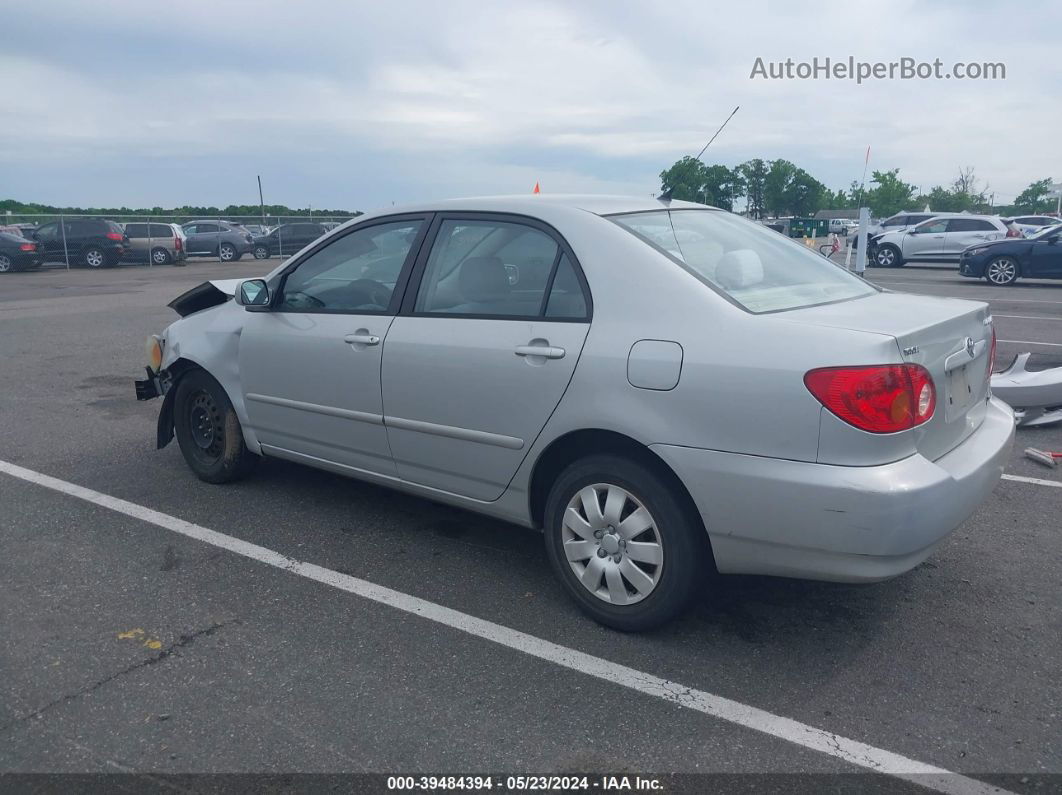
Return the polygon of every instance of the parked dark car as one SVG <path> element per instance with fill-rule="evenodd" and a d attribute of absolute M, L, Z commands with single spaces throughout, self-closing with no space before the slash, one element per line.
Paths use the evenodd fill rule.
<path fill-rule="evenodd" d="M 321 223 L 311 222 L 298 222 L 279 225 L 268 234 L 254 238 L 254 255 L 256 259 L 263 259 L 273 256 L 287 256 L 295 253 L 323 235 L 327 231 Z"/>
<path fill-rule="evenodd" d="M 239 224 L 216 220 L 198 220 L 185 223 L 181 226 L 186 236 L 185 247 L 188 256 L 213 256 L 225 262 L 233 262 L 252 251 L 253 238 L 250 233 Z"/>
<path fill-rule="evenodd" d="M 984 278 L 991 284 L 1001 286 L 1013 284 L 1020 277 L 1031 278 L 1062 279 L 1062 226 L 1057 225 L 1048 227 L 1029 238 L 1009 238 L 968 247 L 960 253 L 959 268 L 960 275 L 971 278 Z"/>
<path fill-rule="evenodd" d="M 42 225 L 31 233 L 42 251 L 44 261 L 66 261 L 67 255 L 71 264 L 81 264 L 93 268 L 109 267 L 119 263 L 129 245 L 129 241 L 120 225 L 112 221 L 100 219 L 68 219 L 61 222 L 51 222 Z"/>
<path fill-rule="evenodd" d="M 41 266 L 41 257 L 37 243 L 21 236 L 7 232 L 0 232 L 0 273 L 20 271 Z"/>

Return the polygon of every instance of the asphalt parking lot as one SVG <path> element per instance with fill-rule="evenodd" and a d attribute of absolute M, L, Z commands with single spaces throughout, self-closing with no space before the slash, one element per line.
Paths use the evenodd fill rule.
<path fill-rule="evenodd" d="M 917 773 L 911 760 L 1018 791 L 1043 792 L 1062 787 L 1062 598 L 1059 587 L 1062 535 L 1062 473 L 1021 458 L 1024 446 L 1062 451 L 1062 426 L 1019 431 L 1008 475 L 1046 481 L 1003 480 L 990 499 L 919 568 L 886 584 L 851 586 L 750 577 L 722 578 L 686 616 L 657 633 L 623 636 L 583 618 L 553 580 L 539 534 L 390 491 L 272 460 L 239 485 L 209 486 L 192 477 L 175 445 L 153 449 L 158 402 L 136 402 L 132 380 L 140 375 L 144 337 L 177 318 L 164 304 L 203 279 L 261 275 L 275 263 L 246 260 L 231 265 L 192 261 L 187 268 L 52 269 L 0 276 L 0 460 L 158 513 L 115 512 L 96 501 L 0 471 L 0 772 L 243 772 L 532 773 L 594 771 L 613 773 Z M 868 279 L 896 290 L 989 301 L 998 326 L 1000 364 L 1029 349 L 1041 366 L 1062 365 L 1062 282 L 1025 282 L 1003 289 L 959 277 L 951 268 L 868 270 Z M 267 564 L 230 542 L 209 543 L 180 531 L 180 520 L 277 553 L 293 565 Z M 970 779 L 926 779 L 922 782 L 949 791 L 969 791 Z M 859 778 L 859 786 L 895 790 L 903 780 Z M 393 589 L 373 599 L 363 582 Z M 448 610 L 391 597 L 392 591 Z"/>

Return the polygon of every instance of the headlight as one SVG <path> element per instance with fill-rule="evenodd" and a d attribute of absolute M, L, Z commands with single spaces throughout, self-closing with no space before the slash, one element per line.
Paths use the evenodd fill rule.
<path fill-rule="evenodd" d="M 147 338 L 145 346 L 147 365 L 152 372 L 157 373 L 160 371 L 162 363 L 164 342 L 158 335 L 152 335 Z"/>
<path fill-rule="evenodd" d="M 965 252 L 969 256 L 978 256 L 985 253 L 989 249 L 986 247 L 972 248 Z"/>

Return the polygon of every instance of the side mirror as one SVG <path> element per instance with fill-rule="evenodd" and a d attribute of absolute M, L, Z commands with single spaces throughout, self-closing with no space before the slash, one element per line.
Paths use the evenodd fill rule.
<path fill-rule="evenodd" d="M 236 303 L 243 306 L 249 311 L 264 311 L 268 306 L 270 297 L 268 287 L 265 281 L 261 279 L 250 279 L 240 283 L 234 296 Z"/>

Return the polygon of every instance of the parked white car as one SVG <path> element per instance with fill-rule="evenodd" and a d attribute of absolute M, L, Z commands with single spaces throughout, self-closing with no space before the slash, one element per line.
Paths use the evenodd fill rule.
<path fill-rule="evenodd" d="M 1062 219 L 1050 216 L 1036 215 L 1029 215 L 1025 216 L 1017 216 L 1012 218 L 1006 219 L 1008 223 L 1013 223 L 1022 233 L 1024 237 L 1028 237 L 1040 231 L 1046 227 L 1055 225 L 1062 223 Z"/>
<path fill-rule="evenodd" d="M 968 247 L 1007 237 L 1007 227 L 998 216 L 962 214 L 940 214 L 911 228 L 877 235 L 872 242 L 875 248 L 873 260 L 878 267 L 899 267 L 912 260 L 925 261 L 958 261 L 963 250 Z"/>

